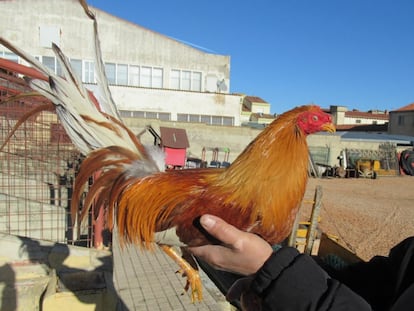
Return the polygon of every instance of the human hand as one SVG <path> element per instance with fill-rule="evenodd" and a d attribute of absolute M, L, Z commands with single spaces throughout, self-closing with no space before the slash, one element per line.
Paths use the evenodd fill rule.
<path fill-rule="evenodd" d="M 195 256 L 199 257 L 211 265 L 218 269 L 244 275 L 250 275 L 256 273 L 263 265 L 273 252 L 272 247 L 264 240 L 255 234 L 244 232 L 229 224 L 220 218 L 212 215 L 203 215 L 200 219 L 200 223 L 207 232 L 222 242 L 224 244 L 218 245 L 208 245 L 188 248 Z"/>

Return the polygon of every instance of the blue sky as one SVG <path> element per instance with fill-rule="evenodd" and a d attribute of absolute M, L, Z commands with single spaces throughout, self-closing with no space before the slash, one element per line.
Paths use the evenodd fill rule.
<path fill-rule="evenodd" d="M 351 109 L 366 111 L 371 109 L 394 110 L 414 102 L 414 1 L 410 0 L 274 0 L 238 1 L 224 0 L 218 1 L 168 0 L 139 1 L 89 0 L 89 4 L 116 16 L 176 39 L 203 48 L 208 52 L 231 56 L 231 73 L 230 92 L 258 96 L 271 103 L 271 113 L 279 113 L 299 105 L 314 103 L 326 108 L 332 105 L 343 105 Z"/>

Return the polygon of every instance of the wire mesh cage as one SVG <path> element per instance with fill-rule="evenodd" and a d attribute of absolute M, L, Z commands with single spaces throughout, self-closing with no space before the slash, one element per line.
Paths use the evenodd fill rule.
<path fill-rule="evenodd" d="M 82 159 L 80 153 L 70 141 L 59 121 L 56 114 L 52 111 L 43 111 L 29 118 L 17 128 L 0 152 L 0 232 L 56 242 L 71 243 L 87 246 L 91 246 L 92 229 L 90 220 L 73 230 L 69 211 L 73 182 Z M 5 142 L 15 126 L 30 110 L 48 103 L 44 97 L 38 96 L 18 96 L 31 91 L 25 81 L 14 74 L 0 69 L 0 139 L 1 145 Z"/>

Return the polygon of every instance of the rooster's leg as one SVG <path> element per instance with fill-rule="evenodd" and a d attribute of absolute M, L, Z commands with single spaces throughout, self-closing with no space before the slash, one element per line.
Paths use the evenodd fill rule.
<path fill-rule="evenodd" d="M 191 286 L 191 299 L 193 303 L 197 300 L 202 302 L 202 285 L 199 273 L 194 267 L 171 247 L 166 245 L 160 245 L 163 251 L 176 262 L 179 266 L 182 272 L 187 278 L 187 283 L 185 287 L 186 292 Z"/>

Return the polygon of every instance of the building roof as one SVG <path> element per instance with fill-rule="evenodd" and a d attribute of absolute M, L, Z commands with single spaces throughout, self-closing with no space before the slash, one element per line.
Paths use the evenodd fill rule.
<path fill-rule="evenodd" d="M 160 127 L 160 131 L 161 141 L 163 147 L 168 147 L 178 149 L 184 149 L 190 147 L 189 143 L 185 129 L 175 128 L 164 127 Z"/>
<path fill-rule="evenodd" d="M 404 106 L 394 111 L 413 111 L 414 109 L 414 103 L 411 103 L 411 104 Z"/>
<path fill-rule="evenodd" d="M 365 141 L 371 140 L 389 142 L 395 143 L 401 145 L 412 145 L 414 138 L 413 136 L 389 134 L 383 133 L 372 133 L 360 132 L 357 131 L 353 132 L 338 132 L 334 135 L 339 135 L 344 140 L 360 140 Z M 323 134 L 328 134 L 324 132 Z"/>
<path fill-rule="evenodd" d="M 261 98 L 256 96 L 246 96 L 245 99 L 253 103 L 266 103 L 267 105 L 267 102 Z"/>
<path fill-rule="evenodd" d="M 363 112 L 354 110 L 352 111 L 346 111 L 345 113 L 345 117 L 352 118 L 357 118 L 374 119 L 389 120 L 389 114 L 387 113 L 379 113 L 367 112 Z"/>

